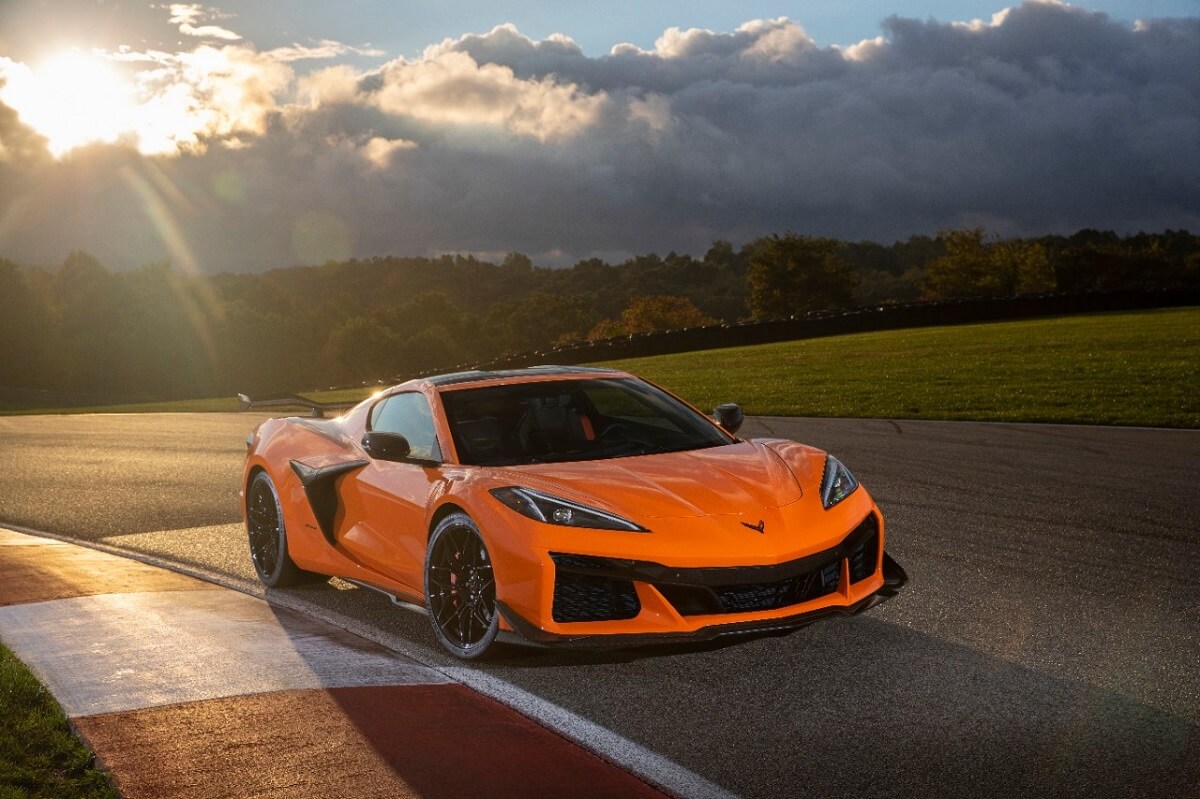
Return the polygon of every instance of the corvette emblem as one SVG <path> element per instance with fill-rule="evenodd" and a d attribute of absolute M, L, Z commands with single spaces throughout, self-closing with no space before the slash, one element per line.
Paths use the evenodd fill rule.
<path fill-rule="evenodd" d="M 756 524 L 751 524 L 747 522 L 741 522 L 742 525 L 761 534 L 765 532 L 765 520 L 761 520 Z"/>

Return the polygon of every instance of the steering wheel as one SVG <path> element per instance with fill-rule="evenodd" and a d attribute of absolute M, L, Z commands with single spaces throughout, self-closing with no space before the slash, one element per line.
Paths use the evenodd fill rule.
<path fill-rule="evenodd" d="M 617 441 L 631 441 L 630 436 L 631 430 L 628 425 L 620 422 L 613 422 L 606 426 L 597 438 L 597 442 L 603 442 L 614 443 Z"/>

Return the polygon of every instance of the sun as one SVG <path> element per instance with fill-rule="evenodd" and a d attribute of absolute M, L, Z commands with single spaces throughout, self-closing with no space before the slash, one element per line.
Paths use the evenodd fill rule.
<path fill-rule="evenodd" d="M 58 52 L 34 65 L 8 71 L 7 81 L 0 90 L 0 99 L 17 111 L 22 121 L 46 138 L 52 155 L 58 157 L 75 148 L 92 143 L 110 143 L 135 132 L 136 100 L 134 89 L 105 57 L 76 50 Z"/>

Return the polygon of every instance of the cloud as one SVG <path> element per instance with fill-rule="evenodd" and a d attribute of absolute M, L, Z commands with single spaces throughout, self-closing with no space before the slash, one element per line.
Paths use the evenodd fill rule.
<path fill-rule="evenodd" d="M 216 25 L 196 25 L 192 23 L 214 18 L 224 18 L 228 16 L 214 9 L 207 8 L 199 4 L 171 4 L 169 8 L 170 14 L 169 24 L 178 25 L 180 33 L 194 37 L 230 41 L 238 41 L 243 38 L 240 34 Z"/>
<path fill-rule="evenodd" d="M 552 76 L 530 79 L 517 78 L 511 68 L 497 64 L 480 64 L 464 52 L 445 52 L 413 62 L 395 61 L 379 72 L 369 84 L 360 84 L 360 99 L 388 115 L 411 118 L 435 124 L 461 127 L 485 126 L 544 141 L 574 134 L 593 124 L 606 99 L 605 93 L 582 93 L 576 85 L 559 81 Z"/>
<path fill-rule="evenodd" d="M 143 152 L 153 154 L 198 153 L 215 144 L 236 146 L 264 133 L 282 95 L 288 90 L 294 78 L 294 72 L 286 63 L 242 45 L 202 46 L 188 52 L 153 57 L 156 67 L 140 72 L 139 81 L 142 98 L 138 123 L 129 133 Z"/>
<path fill-rule="evenodd" d="M 59 261 L 68 249 L 86 249 L 115 267 L 164 257 L 162 219 L 172 219 L 173 252 L 185 247 L 199 270 L 254 269 L 304 261 L 314 230 L 337 230 L 337 250 L 359 255 L 523 251 L 567 261 L 599 254 L 704 250 L 716 237 L 741 242 L 771 232 L 794 231 L 884 242 L 948 227 L 983 224 L 1004 235 L 1034 235 L 1093 227 L 1129 231 L 1200 226 L 1200 19 L 1146 20 L 1129 27 L 1100 14 L 1052 2 L 1029 2 L 980 21 L 884 20 L 880 37 L 844 47 L 819 47 L 797 21 L 752 20 L 730 32 L 668 29 L 648 51 L 624 44 L 602 57 L 589 57 L 565 34 L 534 41 L 510 25 L 433 44 L 415 59 L 398 58 L 368 70 L 342 62 L 298 77 L 290 64 L 305 57 L 338 57 L 336 42 L 259 53 L 248 43 L 204 44 L 187 53 L 160 56 L 145 70 L 147 94 L 198 123 L 189 136 L 162 139 L 176 157 L 138 158 L 126 148 L 97 148 L 33 167 L 40 180 L 21 183 L 23 213 L 55 208 L 59 221 L 51 232 L 26 223 L 0 228 L 0 256 Z M 118 170 L 157 176 L 131 195 L 128 180 L 107 179 Z M 108 192 L 103 202 L 77 186 L 88 181 Z"/>
<path fill-rule="evenodd" d="M 377 136 L 369 139 L 359 150 L 363 158 L 370 164 L 379 169 L 386 169 L 390 164 L 394 153 L 417 148 L 416 142 L 400 139 L 394 140 Z"/>
<path fill-rule="evenodd" d="M 350 54 L 367 57 L 382 57 L 386 53 L 375 48 L 365 47 L 354 47 L 332 40 L 325 39 L 311 45 L 294 44 L 290 46 L 275 48 L 266 52 L 267 56 L 275 61 L 284 62 L 307 60 L 327 60 Z"/>

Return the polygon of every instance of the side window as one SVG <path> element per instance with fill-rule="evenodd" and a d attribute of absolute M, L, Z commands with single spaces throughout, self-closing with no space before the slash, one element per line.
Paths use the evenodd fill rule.
<path fill-rule="evenodd" d="M 370 420 L 371 429 L 384 432 L 397 433 L 404 436 L 410 444 L 411 454 L 414 458 L 437 461 L 442 460 L 442 453 L 437 441 L 430 407 L 424 395 L 414 392 L 394 395 L 377 404 L 372 410 Z"/>

